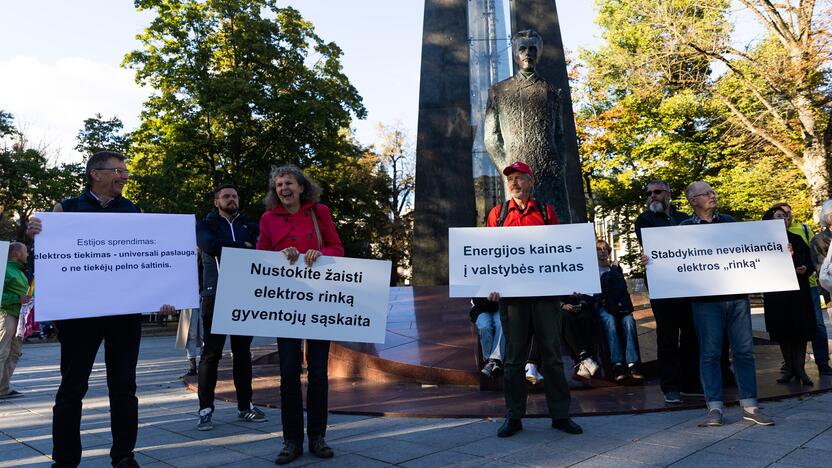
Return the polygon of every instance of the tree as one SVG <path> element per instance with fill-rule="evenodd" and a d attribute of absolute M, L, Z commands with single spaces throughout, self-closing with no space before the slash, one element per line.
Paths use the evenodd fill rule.
<path fill-rule="evenodd" d="M 25 227 L 29 217 L 36 211 L 49 210 L 61 199 L 76 193 L 81 190 L 83 169 L 80 164 L 51 164 L 43 150 L 31 147 L 25 135 L 14 127 L 12 115 L 0 110 L 0 174 L 0 230 L 3 238 L 24 239 Z"/>
<path fill-rule="evenodd" d="M 728 1 L 638 1 L 638 11 L 654 29 L 664 31 L 676 43 L 705 59 L 720 64 L 728 72 L 713 75 L 708 90 L 726 111 L 731 121 L 744 131 L 749 142 L 761 141 L 789 159 L 804 174 L 816 211 L 830 195 L 829 152 L 832 147 L 830 72 L 832 61 L 832 31 L 830 27 L 830 2 L 826 0 L 789 0 L 781 2 L 766 0 L 738 0 L 766 31 L 765 39 L 740 49 L 733 46 L 729 32 L 724 26 L 730 14 Z M 713 22 L 693 22 L 689 20 L 692 11 L 715 18 Z"/>
<path fill-rule="evenodd" d="M 381 142 L 375 155 L 378 161 L 379 175 L 386 181 L 388 197 L 383 201 L 384 211 L 389 221 L 377 231 L 377 241 L 378 257 L 391 260 L 393 266 L 391 285 L 403 284 L 410 271 L 410 257 L 413 234 L 413 202 L 412 197 L 415 186 L 415 176 L 413 168 L 414 154 L 413 148 L 400 124 L 389 126 L 378 124 L 378 132 Z"/>
<path fill-rule="evenodd" d="M 339 176 L 328 168 L 358 164 L 363 152 L 344 130 L 349 127 L 352 115 L 362 119 L 366 113 L 359 95 L 343 73 L 340 62 L 341 50 L 333 43 L 324 42 L 296 9 L 276 7 L 276 0 L 136 0 L 138 10 L 152 10 L 157 14 L 139 39 L 143 47 L 126 55 L 123 65 L 135 69 L 137 82 L 155 90 L 145 104 L 140 127 L 132 136 L 130 196 L 149 209 L 170 212 L 205 212 L 211 208 L 210 194 L 213 187 L 227 181 L 238 185 L 242 207 L 252 216 L 259 216 L 270 165 L 292 163 L 318 175 L 324 187 L 331 187 Z"/>
<path fill-rule="evenodd" d="M 129 136 L 123 133 L 123 122 L 117 117 L 113 117 L 108 120 L 104 120 L 102 114 L 98 113 L 92 117 L 85 120 L 83 129 L 80 129 L 76 137 L 78 142 L 74 149 L 83 155 L 84 161 L 97 152 L 106 150 L 118 152 L 127 155 L 130 145 Z"/>

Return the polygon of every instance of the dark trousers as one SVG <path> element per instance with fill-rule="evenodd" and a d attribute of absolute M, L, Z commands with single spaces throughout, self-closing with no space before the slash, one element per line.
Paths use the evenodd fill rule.
<path fill-rule="evenodd" d="M 205 334 L 198 372 L 198 394 L 200 409 L 209 408 L 214 408 L 215 393 L 218 367 L 224 348 L 227 334 L 211 334 L 215 295 L 201 297 L 201 310 Z M 250 408 L 252 396 L 252 365 L 250 347 L 254 337 L 231 335 L 231 348 L 233 356 L 233 377 L 239 411 L 244 411 Z"/>
<path fill-rule="evenodd" d="M 570 401 L 569 389 L 564 373 L 560 352 L 562 320 L 559 300 L 555 297 L 525 297 L 523 298 L 504 298 L 500 300 L 500 314 L 504 332 L 507 339 L 507 350 L 505 364 L 504 389 L 506 404 L 509 418 L 522 418 L 526 411 L 527 393 L 524 368 L 528 355 L 530 337 L 533 332 L 541 355 L 542 364 L 540 371 L 544 378 L 544 390 L 551 418 L 567 418 Z"/>
<path fill-rule="evenodd" d="M 593 337 L 595 329 L 594 316 L 594 311 L 590 308 L 583 308 L 577 312 L 562 312 L 563 328 L 563 338 L 567 345 L 576 364 L 581 360 L 582 354 L 585 356 L 594 354 Z"/>
<path fill-rule="evenodd" d="M 138 425 L 138 401 L 136 397 L 136 369 L 141 337 L 141 314 L 124 315 L 56 321 L 61 354 L 60 359 L 61 382 L 56 395 L 53 416 L 52 436 L 53 442 L 53 459 L 56 466 L 76 466 L 80 463 L 82 451 L 80 432 L 82 401 L 89 387 L 89 379 L 100 344 L 104 341 L 106 374 L 110 405 L 111 430 L 113 443 L 110 453 L 114 465 L 123 458 L 131 457 L 136 444 Z"/>
<path fill-rule="evenodd" d="M 303 399 L 302 401 L 301 378 L 303 354 L 302 345 L 303 340 L 291 338 L 277 338 L 281 381 L 281 416 L 284 439 L 302 443 L 304 438 Z M 307 354 L 307 409 L 308 421 L 307 434 L 310 440 L 325 436 L 327 422 L 328 402 L 328 357 L 330 341 L 316 340 L 306 340 Z"/>
<path fill-rule="evenodd" d="M 660 370 L 660 384 L 662 392 L 677 391 L 697 391 L 700 385 L 699 370 L 699 348 L 689 299 L 660 299 L 650 301 L 651 306 L 656 323 L 656 328 L 658 359 Z"/>

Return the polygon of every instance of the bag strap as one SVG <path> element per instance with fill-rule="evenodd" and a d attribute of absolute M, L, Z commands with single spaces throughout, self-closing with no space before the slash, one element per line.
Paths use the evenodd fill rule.
<path fill-rule="evenodd" d="M 503 226 L 506 219 L 507 219 L 509 206 L 509 202 L 506 201 L 500 204 L 500 210 L 499 215 L 497 219 L 496 226 Z M 549 224 L 548 213 L 548 203 L 543 202 L 542 205 L 542 210 L 540 204 L 538 204 L 538 208 L 542 218 L 544 226 Z"/>
<path fill-rule="evenodd" d="M 316 237 L 318 244 L 318 249 L 319 251 L 323 248 L 321 234 L 317 218 L 315 211 L 316 211 L 317 204 L 314 204 L 310 210 L 314 229 Z"/>

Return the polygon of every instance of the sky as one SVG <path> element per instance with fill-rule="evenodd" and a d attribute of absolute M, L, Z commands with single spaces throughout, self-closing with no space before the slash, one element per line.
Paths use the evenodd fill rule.
<path fill-rule="evenodd" d="M 152 14 L 136 12 L 132 0 L 0 0 L 0 109 L 14 114 L 16 126 L 25 132 L 33 146 L 46 148 L 56 161 L 79 161 L 80 156 L 74 149 L 77 134 L 86 119 L 99 112 L 106 118 L 117 116 L 124 122 L 126 130 L 134 130 L 138 125 L 143 102 L 150 91 L 135 84 L 133 71 L 120 66 L 125 54 L 139 47 L 136 37 L 149 23 Z M 377 124 L 400 124 L 414 142 L 417 122 L 423 0 L 309 0 L 279 1 L 281 6 L 291 5 L 313 23 L 319 36 L 340 46 L 344 52 L 342 62 L 345 72 L 362 97 L 368 112 L 367 120 L 352 122 L 358 140 L 367 147 L 377 141 Z M 601 45 L 600 34 L 594 22 L 594 0 L 562 0 L 557 3 L 565 48 L 572 51 Z"/>

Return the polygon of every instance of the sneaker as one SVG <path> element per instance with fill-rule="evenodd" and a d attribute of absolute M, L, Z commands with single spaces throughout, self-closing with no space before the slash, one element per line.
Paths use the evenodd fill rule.
<path fill-rule="evenodd" d="M 20 392 L 15 390 L 11 390 L 8 394 L 0 395 L 0 399 L 11 399 L 20 397 L 24 396 L 24 394 Z"/>
<path fill-rule="evenodd" d="M 259 409 L 252 405 L 251 405 L 250 409 L 243 411 L 238 411 L 238 420 L 246 422 L 254 422 L 259 423 L 268 421 L 266 415 Z"/>
<path fill-rule="evenodd" d="M 709 411 L 705 419 L 698 424 L 699 427 L 718 427 L 723 425 L 723 413 L 720 409 L 714 408 Z"/>
<path fill-rule="evenodd" d="M 302 444 L 294 441 L 284 440 L 283 447 L 281 451 L 277 457 L 275 461 L 276 464 L 281 465 L 287 464 L 291 462 L 297 458 L 303 453 L 303 449 Z"/>
<path fill-rule="evenodd" d="M 683 403 L 680 392 L 674 391 L 669 391 L 664 394 L 664 399 L 665 403 L 670 404 L 679 404 Z"/>
<path fill-rule="evenodd" d="M 753 422 L 756 424 L 766 426 L 774 425 L 775 424 L 774 420 L 770 417 L 764 414 L 758 409 L 753 410 L 753 412 L 743 408 L 743 419 Z"/>
<path fill-rule="evenodd" d="M 495 371 L 496 364 L 494 360 L 489 360 L 485 365 L 481 371 L 481 373 L 488 377 L 492 377 L 492 375 Z"/>
<path fill-rule="evenodd" d="M 589 372 L 590 376 L 594 376 L 598 371 L 600 367 L 590 356 L 582 361 L 582 363 L 586 368 Z"/>
<path fill-rule="evenodd" d="M 199 411 L 199 415 L 200 417 L 197 429 L 201 431 L 207 431 L 213 429 L 212 416 L 213 410 L 210 408 L 204 408 Z"/>
<path fill-rule="evenodd" d="M 632 379 L 637 380 L 644 380 L 645 377 L 640 368 L 640 365 L 637 363 L 628 363 L 628 373 Z"/>
<path fill-rule="evenodd" d="M 333 450 L 329 447 L 323 437 L 318 437 L 309 441 L 309 452 L 313 454 L 319 458 L 332 458 L 334 454 Z"/>
<path fill-rule="evenodd" d="M 530 363 L 526 364 L 526 380 L 533 384 L 533 385 L 543 381 L 544 377 L 539 373 L 537 369 L 537 365 Z"/>

